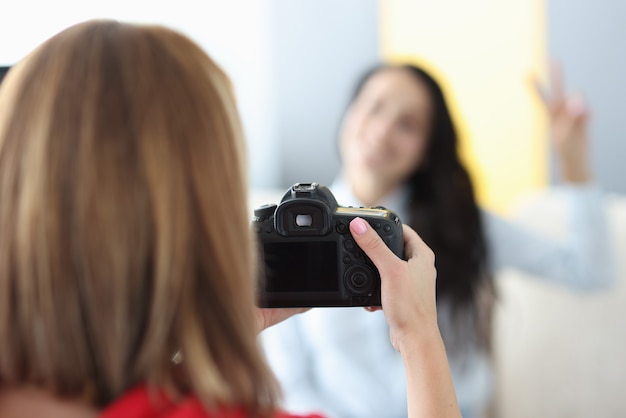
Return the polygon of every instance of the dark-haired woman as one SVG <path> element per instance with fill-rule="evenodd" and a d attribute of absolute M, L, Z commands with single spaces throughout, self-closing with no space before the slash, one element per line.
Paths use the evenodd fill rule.
<path fill-rule="evenodd" d="M 341 173 L 331 188 L 340 205 L 382 205 L 393 209 L 420 234 L 436 254 L 438 322 L 447 347 L 459 403 L 464 417 L 480 417 L 489 404 L 493 385 L 490 351 L 491 311 L 495 300 L 493 274 L 502 267 L 513 267 L 577 289 L 604 288 L 611 280 L 600 190 L 593 185 L 587 159 L 587 110 L 581 100 L 563 96 L 558 72 L 554 73 L 553 92 L 544 98 L 551 120 L 552 135 L 559 160 L 569 206 L 569 236 L 562 243 L 539 236 L 478 207 L 469 174 L 458 157 L 456 132 L 441 87 L 427 72 L 414 66 L 394 66 L 382 65 L 368 72 L 359 84 L 343 122 L 340 138 L 340 148 L 343 164 Z M 267 356 L 286 390 L 288 406 L 296 410 L 317 410 L 341 418 L 406 417 L 401 359 L 389 345 L 385 337 L 388 331 L 382 312 L 367 316 L 360 309 L 316 309 L 263 335 Z"/>

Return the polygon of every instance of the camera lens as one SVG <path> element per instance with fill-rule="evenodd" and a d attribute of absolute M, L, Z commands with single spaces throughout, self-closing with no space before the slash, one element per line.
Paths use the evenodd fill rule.
<path fill-rule="evenodd" d="M 353 266 L 347 270 L 344 277 L 346 288 L 352 293 L 362 295 L 370 295 L 374 290 L 376 280 L 374 272 L 366 266 L 362 265 L 356 265 L 358 266 Z"/>

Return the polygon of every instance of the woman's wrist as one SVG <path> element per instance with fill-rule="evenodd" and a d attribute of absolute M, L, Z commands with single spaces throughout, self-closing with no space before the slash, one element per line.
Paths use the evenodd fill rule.
<path fill-rule="evenodd" d="M 576 172 L 572 173 L 568 173 L 563 175 L 565 182 L 575 184 L 584 184 L 588 183 L 592 181 L 592 176 L 587 172 Z"/>
<path fill-rule="evenodd" d="M 409 330 L 395 336 L 394 345 L 403 357 L 422 349 L 427 349 L 434 346 L 437 347 L 443 345 L 441 334 L 437 325 L 424 325 L 423 323 L 413 329 Z"/>
<path fill-rule="evenodd" d="M 568 164 L 563 166 L 562 173 L 562 177 L 565 182 L 570 183 L 577 184 L 581 184 L 588 183 L 592 181 L 592 176 L 589 167 L 585 164 Z"/>

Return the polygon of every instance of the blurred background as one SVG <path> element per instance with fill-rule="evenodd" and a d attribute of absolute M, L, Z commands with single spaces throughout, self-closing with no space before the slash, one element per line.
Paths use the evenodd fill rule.
<path fill-rule="evenodd" d="M 358 77 L 375 62 L 409 60 L 428 66 L 442 78 L 462 129 L 463 153 L 477 184 L 479 199 L 485 206 L 503 213 L 519 192 L 557 181 L 552 166 L 545 119 L 530 82 L 532 75 L 545 80 L 550 59 L 558 60 L 564 68 L 566 87 L 583 92 L 592 109 L 592 162 L 598 181 L 609 191 L 626 193 L 625 159 L 626 147 L 622 126 L 622 101 L 626 94 L 626 55 L 622 50 L 626 42 L 626 3 L 619 0 L 447 0 L 429 1 L 395 0 L 219 0 L 163 2 L 142 0 L 97 2 L 23 0 L 4 7 L 0 16 L 0 65 L 11 65 L 49 36 L 78 21 L 102 17 L 139 22 L 167 24 L 197 40 L 224 68 L 234 81 L 248 141 L 251 185 L 256 188 L 285 188 L 300 180 L 331 184 L 339 166 L 336 136 L 344 109 Z"/>
<path fill-rule="evenodd" d="M 441 78 L 461 133 L 461 151 L 475 181 L 480 204 L 505 215 L 519 195 L 559 182 L 549 144 L 547 120 L 531 83 L 533 76 L 546 82 L 550 60 L 557 60 L 562 66 L 567 90 L 582 92 L 592 110 L 591 133 L 591 160 L 597 182 L 607 191 L 607 212 L 619 255 L 626 252 L 626 145 L 623 126 L 626 91 L 626 1 L 613 0 L 180 0 L 173 2 L 133 0 L 98 2 L 23 0 L 0 6 L 0 66 L 14 64 L 38 44 L 69 25 L 91 18 L 110 18 L 135 22 L 164 24 L 184 32 L 202 46 L 225 69 L 233 81 L 247 137 L 250 185 L 259 193 L 282 190 L 297 182 L 315 181 L 329 185 L 338 173 L 339 161 L 336 137 L 344 109 L 359 77 L 369 67 L 381 61 L 411 61 L 428 67 Z M 620 417 L 626 409 L 626 361 L 623 357 L 626 331 L 621 319 L 626 313 L 626 273 L 617 287 L 608 293 L 585 298 L 517 277 L 510 271 L 500 288 L 500 307 L 497 313 L 495 351 L 499 366 L 497 417 Z M 561 217 L 554 205 L 544 204 L 528 220 L 542 220 L 546 231 Z"/>

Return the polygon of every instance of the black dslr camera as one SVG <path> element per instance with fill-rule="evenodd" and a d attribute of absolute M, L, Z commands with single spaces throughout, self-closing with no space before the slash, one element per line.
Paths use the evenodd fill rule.
<path fill-rule="evenodd" d="M 359 249 L 349 230 L 349 222 L 356 217 L 364 218 L 378 233 L 390 249 L 399 257 L 403 257 L 404 246 L 401 222 L 395 213 L 382 207 L 364 208 L 340 207 L 328 188 L 316 183 L 299 183 L 292 186 L 284 195 L 279 205 L 268 204 L 255 208 L 252 226 L 258 236 L 261 256 L 258 303 L 262 307 L 381 306 L 380 276 L 372 261 Z"/>

